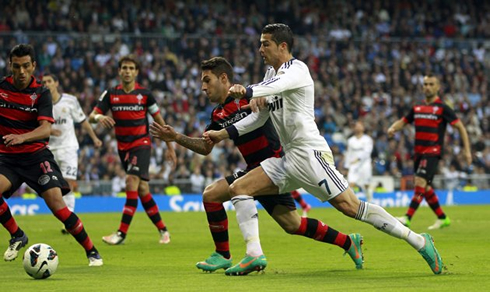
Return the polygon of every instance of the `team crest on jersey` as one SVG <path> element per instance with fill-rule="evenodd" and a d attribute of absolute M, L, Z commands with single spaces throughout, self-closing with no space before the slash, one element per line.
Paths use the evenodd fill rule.
<path fill-rule="evenodd" d="M 139 93 L 136 97 L 138 101 L 138 105 L 140 105 L 143 98 L 144 97 L 140 94 Z"/>
<path fill-rule="evenodd" d="M 30 96 L 31 102 L 31 106 L 34 106 L 35 101 L 38 97 L 36 93 L 34 93 Z"/>
<path fill-rule="evenodd" d="M 437 114 L 435 113 L 439 110 L 439 106 L 438 108 L 437 106 L 433 108 L 433 114 Z"/>
<path fill-rule="evenodd" d="M 8 94 L 3 92 L 1 94 L 0 92 L 0 96 L 2 96 L 4 98 L 8 98 Z"/>

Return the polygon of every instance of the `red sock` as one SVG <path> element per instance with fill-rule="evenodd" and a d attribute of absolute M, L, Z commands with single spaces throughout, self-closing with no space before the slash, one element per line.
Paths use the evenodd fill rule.
<path fill-rule="evenodd" d="M 427 202 L 439 219 L 443 219 L 447 217 L 446 216 L 441 207 L 437 196 L 432 188 L 431 188 L 424 194 Z"/>
<path fill-rule="evenodd" d="M 295 190 L 291 192 L 291 196 L 292 195 L 294 200 L 299 204 L 300 204 L 301 208 L 304 209 L 308 207 L 308 204 L 304 200 L 301 195 L 297 190 Z"/>
<path fill-rule="evenodd" d="M 127 191 L 126 194 L 126 202 L 124 207 L 120 225 L 119 229 L 122 233 L 127 234 L 130 225 L 137 208 L 138 202 L 138 192 L 136 191 Z"/>
<path fill-rule="evenodd" d="M 19 228 L 14 218 L 12 215 L 8 205 L 7 204 L 3 199 L 1 195 L 0 196 L 0 222 L 7 230 L 11 235 L 14 235 L 19 229 Z"/>
<path fill-rule="evenodd" d="M 207 202 L 203 202 L 206 213 L 210 231 L 213 238 L 215 244 L 215 248 L 216 252 L 222 255 L 226 258 L 230 258 L 231 257 L 229 245 L 228 225 L 228 221 L 226 212 L 222 203 Z"/>
<path fill-rule="evenodd" d="M 162 220 L 160 215 L 158 206 L 154 200 L 151 193 L 149 193 L 142 197 L 141 196 L 141 201 L 144 208 L 148 216 L 153 223 L 158 229 L 159 230 L 166 230 L 166 226 Z"/>
<path fill-rule="evenodd" d="M 85 230 L 82 222 L 75 213 L 71 211 L 66 207 L 61 209 L 54 213 L 55 217 L 56 217 L 64 224 L 67 231 L 76 239 L 79 244 L 83 246 L 86 251 L 92 250 L 94 246 L 93 243 L 88 235 Z"/>
<path fill-rule="evenodd" d="M 349 250 L 351 243 L 351 239 L 347 235 L 340 232 L 330 227 L 321 221 L 311 218 L 306 218 L 302 217 L 300 226 L 295 234 L 300 235 L 311 238 L 315 240 L 324 242 L 339 246 L 345 250 Z"/>
<path fill-rule="evenodd" d="M 406 216 L 410 219 L 411 219 L 418 208 L 424 197 L 425 189 L 426 188 L 422 187 L 416 186 L 414 192 L 409 208 L 407 211 Z"/>

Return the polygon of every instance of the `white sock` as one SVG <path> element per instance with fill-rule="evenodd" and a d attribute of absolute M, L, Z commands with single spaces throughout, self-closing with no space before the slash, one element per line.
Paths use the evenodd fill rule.
<path fill-rule="evenodd" d="M 402 239 L 406 241 L 414 248 L 418 251 L 425 245 L 425 239 L 421 235 L 416 233 L 412 231 L 401 223 L 394 217 L 387 212 L 381 207 L 374 204 L 361 201 L 361 204 L 355 218 L 363 222 L 369 223 L 377 229 L 382 231 L 394 237 Z"/>
<path fill-rule="evenodd" d="M 263 252 L 260 243 L 258 221 L 258 214 L 256 206 L 253 197 L 245 195 L 239 195 L 232 198 L 231 200 L 236 210 L 236 215 L 239 226 L 243 236 L 246 243 L 246 253 L 250 256 L 257 257 L 263 254 Z"/>
<path fill-rule="evenodd" d="M 63 199 L 65 203 L 69 210 L 73 212 L 75 207 L 75 196 L 73 192 L 70 192 L 64 196 L 63 195 Z"/>

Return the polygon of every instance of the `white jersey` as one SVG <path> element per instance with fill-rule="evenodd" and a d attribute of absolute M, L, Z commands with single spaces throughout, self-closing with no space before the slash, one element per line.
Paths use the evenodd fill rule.
<path fill-rule="evenodd" d="M 371 155 L 373 148 L 373 142 L 372 138 L 365 134 L 359 138 L 354 135 L 348 139 L 347 144 L 347 151 L 345 155 L 345 163 L 344 168 L 351 170 L 362 169 L 366 167 L 371 167 Z"/>
<path fill-rule="evenodd" d="M 301 61 L 294 58 L 283 64 L 276 73 L 274 68 L 270 67 L 266 73 L 263 82 L 258 84 L 249 86 L 253 92 L 252 97 L 267 97 L 269 108 L 250 115 L 234 125 L 240 135 L 247 133 L 259 127 L 265 123 L 268 117 L 270 117 L 280 138 L 281 143 L 286 152 L 293 148 L 308 148 L 323 151 L 331 151 L 325 139 L 321 135 L 315 122 L 314 111 L 314 84 L 307 65 Z"/>
<path fill-rule="evenodd" d="M 52 126 L 52 129 L 60 130 L 61 134 L 60 136 L 50 136 L 49 144 L 49 148 L 53 150 L 64 148 L 78 149 L 79 146 L 75 131 L 74 123 L 80 123 L 84 121 L 86 117 L 76 97 L 75 96 L 63 93 L 58 101 L 53 104 L 53 115 L 55 122 Z"/>

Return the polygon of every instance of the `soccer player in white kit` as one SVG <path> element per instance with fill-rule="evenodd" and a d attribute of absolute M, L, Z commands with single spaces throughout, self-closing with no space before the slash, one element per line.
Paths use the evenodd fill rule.
<path fill-rule="evenodd" d="M 268 24 L 263 28 L 260 40 L 261 45 L 259 51 L 265 63 L 271 66 L 267 71 L 263 82 L 246 88 L 241 85 L 232 85 L 229 94 L 235 98 L 252 97 L 250 105 L 254 113 L 229 127 L 218 131 L 207 131 L 204 136 L 212 144 L 227 138 L 243 135 L 259 127 L 270 117 L 279 136 L 285 152 L 285 157 L 267 159 L 254 169 L 230 185 L 230 194 L 236 210 L 237 220 L 247 246 L 246 256 L 236 265 L 230 268 L 229 275 L 244 275 L 256 268 L 254 263 L 264 258 L 259 237 L 257 211 L 252 196 L 283 193 L 302 187 L 322 201 L 326 201 L 347 216 L 367 223 L 392 236 L 406 241 L 421 254 L 435 274 L 441 274 L 443 267 L 442 260 L 433 243 L 432 237 L 428 234 L 417 234 L 402 224 L 380 206 L 359 200 L 355 195 L 342 175 L 336 170 L 332 153 L 324 138 L 319 134 L 314 115 L 314 84 L 307 65 L 292 56 L 293 35 L 291 29 L 286 24 Z M 362 254 L 359 243 L 358 250 L 361 258 Z"/>
<path fill-rule="evenodd" d="M 372 202 L 372 191 L 370 186 L 372 177 L 372 163 L 371 156 L 373 148 L 373 139 L 364 132 L 365 129 L 362 121 L 357 121 L 354 125 L 354 135 L 347 140 L 347 150 L 345 154 L 345 161 L 344 166 L 348 171 L 347 180 L 351 188 L 356 186 L 361 187 L 365 194 L 368 202 Z"/>
<path fill-rule="evenodd" d="M 42 84 L 50 90 L 52 96 L 53 106 L 53 116 L 56 122 L 52 125 L 49 144 L 49 148 L 53 154 L 56 162 L 58 163 L 64 178 L 69 184 L 72 191 L 64 196 L 63 199 L 70 211 L 74 211 L 75 207 L 75 196 L 73 191 L 76 186 L 77 173 L 78 169 L 78 153 L 79 145 L 75 131 L 74 123 L 81 123 L 82 128 L 88 133 L 96 147 L 102 146 L 102 142 L 98 138 L 88 121 L 76 97 L 70 94 L 62 93 L 58 91 L 59 82 L 56 76 L 50 73 L 45 73 L 42 78 Z M 66 231 L 63 227 L 62 232 L 67 235 Z"/>

